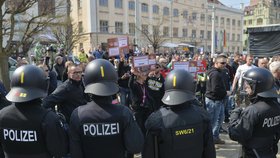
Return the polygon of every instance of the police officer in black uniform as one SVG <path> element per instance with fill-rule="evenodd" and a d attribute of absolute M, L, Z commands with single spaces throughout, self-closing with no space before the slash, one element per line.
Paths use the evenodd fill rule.
<path fill-rule="evenodd" d="M 191 74 L 184 70 L 172 70 L 167 76 L 165 82 L 165 93 L 162 99 L 163 102 L 166 106 L 151 114 L 147 120 L 145 125 L 147 130 L 147 136 L 145 142 L 143 154 L 143 158 L 179 158 L 183 157 L 198 158 L 214 158 L 216 157 L 212 134 L 212 130 L 209 117 L 206 111 L 194 103 L 195 97 L 195 86 L 193 78 Z"/>
<path fill-rule="evenodd" d="M 239 142 L 242 146 L 243 151 L 242 156 L 245 158 L 276 158 L 277 150 L 277 144 L 279 139 L 280 119 L 280 106 L 277 100 L 278 95 L 273 87 L 274 82 L 272 74 L 268 70 L 261 68 L 255 68 L 249 70 L 244 74 L 243 79 L 243 88 L 246 92 L 250 99 L 251 104 L 243 110 L 238 108 L 232 111 L 229 129 L 229 135 L 231 139 Z"/>
<path fill-rule="evenodd" d="M 41 106 L 41 98 L 47 96 L 48 80 L 43 71 L 38 67 L 31 65 L 25 65 L 16 69 L 12 77 L 11 85 L 12 89 L 6 96 L 6 99 L 14 103 L 0 111 L 0 141 L 6 157 L 11 158 L 51 158 L 54 156 L 61 157 L 67 153 L 68 137 L 62 123 L 57 115 L 50 110 L 47 110 Z"/>
<path fill-rule="evenodd" d="M 89 93 L 90 97 L 92 101 L 75 109 L 72 114 L 70 120 L 70 152 L 72 158 L 124 158 L 126 152 L 131 153 L 137 153 L 141 152 L 144 141 L 143 135 L 134 118 L 131 111 L 126 106 L 120 105 L 112 105 L 112 95 L 116 94 L 119 90 L 117 83 L 117 74 L 113 66 L 109 61 L 102 59 L 98 59 L 89 63 L 86 68 L 84 77 L 85 87 L 85 93 Z"/>

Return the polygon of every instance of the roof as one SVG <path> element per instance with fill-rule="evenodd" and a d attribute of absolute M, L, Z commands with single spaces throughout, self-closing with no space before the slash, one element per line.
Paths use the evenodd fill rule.
<path fill-rule="evenodd" d="M 224 5 L 225 4 L 223 4 L 218 0 L 206 0 L 209 2 L 207 3 L 212 3 Z"/>

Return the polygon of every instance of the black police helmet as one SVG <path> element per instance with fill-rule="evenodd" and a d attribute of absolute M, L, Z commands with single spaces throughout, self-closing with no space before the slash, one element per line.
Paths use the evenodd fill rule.
<path fill-rule="evenodd" d="M 48 83 L 48 79 L 42 69 L 39 68 L 33 65 L 23 65 L 15 70 L 12 76 L 11 83 L 11 88 L 10 92 L 6 95 L 7 100 L 18 103 L 30 101 L 38 98 L 42 98 L 46 96 L 47 96 Z"/>
<path fill-rule="evenodd" d="M 274 87 L 274 78 L 270 71 L 267 70 L 263 68 L 254 68 L 245 72 L 245 73 L 243 77 L 243 82 L 245 82 L 245 81 L 249 84 L 253 91 L 253 95 L 251 96 L 255 96 L 255 95 L 266 98 L 272 98 L 279 97 L 275 88 Z"/>
<path fill-rule="evenodd" d="M 108 61 L 103 59 L 98 59 L 91 61 L 86 67 L 84 76 L 85 86 L 85 93 L 90 93 L 99 96 L 110 96 L 117 93 L 119 89 L 117 82 L 118 77 L 115 69 L 112 64 Z"/>
<path fill-rule="evenodd" d="M 193 77 L 190 73 L 185 70 L 181 69 L 177 69 L 179 70 L 174 70 L 169 73 L 166 78 L 165 83 L 165 93 L 162 99 L 162 102 L 167 105 L 178 105 L 191 100 L 195 99 L 195 95 L 194 90 L 195 92 L 195 86 Z"/>

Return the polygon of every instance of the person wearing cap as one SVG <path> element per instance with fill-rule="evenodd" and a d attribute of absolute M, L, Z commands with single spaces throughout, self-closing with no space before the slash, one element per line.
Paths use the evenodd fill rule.
<path fill-rule="evenodd" d="M 92 101 L 87 103 L 86 105 L 80 106 L 74 110 L 71 116 L 69 132 L 70 134 L 70 148 L 71 158 L 124 158 L 127 152 L 128 153 L 132 154 L 141 152 L 144 141 L 144 139 L 140 129 L 137 124 L 133 115 L 129 108 L 125 106 L 116 104 L 112 104 L 112 95 L 116 94 L 119 90 L 118 83 L 117 85 L 118 75 L 113 66 L 109 61 L 102 59 L 96 59 L 88 64 L 85 70 L 84 83 L 85 81 L 85 93 L 88 93 Z"/>
<path fill-rule="evenodd" d="M 242 157 L 247 158 L 275 158 L 278 150 L 277 144 L 279 140 L 280 136 L 280 105 L 276 99 L 280 97 L 274 86 L 274 81 L 273 76 L 267 69 L 259 68 L 253 68 L 247 71 L 246 71 L 242 78 L 241 88 L 243 87 L 242 91 L 244 91 L 250 100 L 251 104 L 244 109 L 238 108 L 232 111 L 230 119 L 229 128 L 229 135 L 232 140 L 237 141 L 242 145 L 243 152 L 242 153 Z"/>
<path fill-rule="evenodd" d="M 48 79 L 41 69 L 33 65 L 25 65 L 17 68 L 13 74 L 11 81 L 11 90 L 5 97 L 13 104 L 4 108 L 0 112 L 0 140 L 5 156 L 11 158 L 42 158 L 63 157 L 68 151 L 68 137 L 63 123 L 59 117 L 53 112 L 42 107 L 41 104 L 41 99 L 47 95 Z"/>
<path fill-rule="evenodd" d="M 185 70 L 181 69 L 177 69 L 170 72 L 167 76 L 165 82 L 165 93 L 161 101 L 166 105 L 150 115 L 147 120 L 145 125 L 147 132 L 144 149 L 142 153 L 142 158 L 179 158 L 183 157 L 198 158 L 215 158 L 216 156 L 213 140 L 211 124 L 210 119 L 206 111 L 201 107 L 195 104 L 195 86 L 193 76 Z"/>

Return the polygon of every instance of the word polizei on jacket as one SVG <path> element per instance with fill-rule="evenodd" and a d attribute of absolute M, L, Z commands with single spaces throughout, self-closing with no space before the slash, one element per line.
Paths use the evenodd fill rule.
<path fill-rule="evenodd" d="M 24 130 L 19 130 L 7 129 L 3 129 L 4 140 L 7 140 L 21 142 L 33 142 L 37 141 L 37 135 L 36 131 Z"/>
<path fill-rule="evenodd" d="M 114 135 L 119 134 L 120 130 L 119 129 L 119 123 L 100 123 L 92 124 L 94 123 L 90 123 L 86 124 L 83 124 L 83 129 L 84 135 L 89 136 L 103 136 Z"/>

